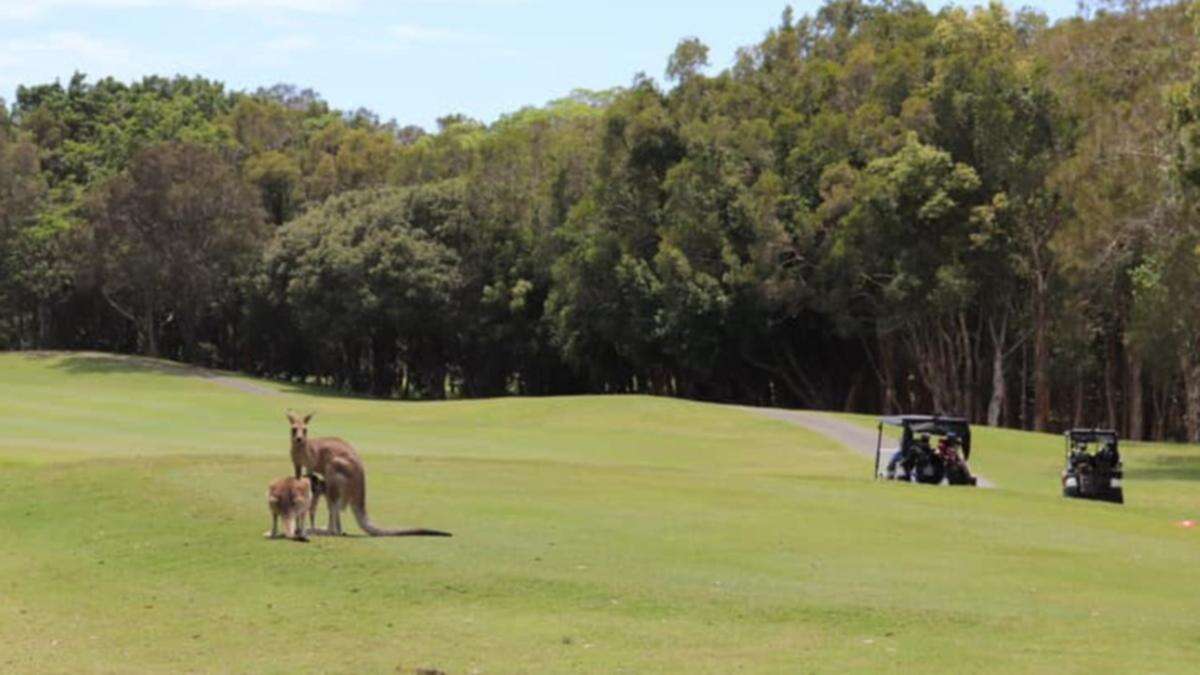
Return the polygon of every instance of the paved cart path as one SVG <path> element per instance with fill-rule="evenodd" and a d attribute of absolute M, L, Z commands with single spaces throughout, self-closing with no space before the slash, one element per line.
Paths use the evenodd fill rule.
<path fill-rule="evenodd" d="M 763 416 L 797 425 L 836 441 L 852 451 L 869 458 L 874 459 L 878 435 L 877 431 L 818 412 L 768 408 L 743 407 L 744 409 Z M 895 442 L 885 433 L 883 452 L 881 458 L 881 469 L 895 447 Z M 971 471 L 978 478 L 978 487 L 993 488 L 995 484 Z"/>

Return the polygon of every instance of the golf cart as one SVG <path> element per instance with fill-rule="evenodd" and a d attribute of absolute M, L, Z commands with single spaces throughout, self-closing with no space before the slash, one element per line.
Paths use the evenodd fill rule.
<path fill-rule="evenodd" d="M 1095 429 L 1072 429 L 1065 432 L 1066 446 L 1066 464 L 1061 477 L 1064 497 L 1098 500 L 1123 504 L 1123 469 L 1118 447 L 1118 436 L 1115 431 Z"/>
<path fill-rule="evenodd" d="M 966 463 L 970 456 L 971 442 L 969 423 L 964 418 L 923 415 L 907 415 L 881 418 L 875 458 L 875 475 L 877 480 L 881 475 L 888 480 L 898 480 L 936 485 L 944 481 L 950 485 L 977 485 L 977 479 L 972 476 Z M 899 448 L 891 456 L 883 473 L 879 472 L 884 425 L 902 427 L 902 433 Z M 937 445 L 932 445 L 929 439 L 934 436 L 938 437 Z"/>

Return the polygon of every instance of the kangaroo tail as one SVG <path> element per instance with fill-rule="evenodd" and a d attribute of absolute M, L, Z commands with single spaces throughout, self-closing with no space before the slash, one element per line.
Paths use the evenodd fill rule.
<path fill-rule="evenodd" d="M 351 508 L 359 527 L 373 537 L 388 536 L 430 536 L 451 537 L 451 533 L 442 531 L 422 528 L 396 529 L 387 529 L 376 527 L 370 520 L 366 510 L 365 501 L 365 481 L 355 492 L 354 497 L 351 501 Z"/>

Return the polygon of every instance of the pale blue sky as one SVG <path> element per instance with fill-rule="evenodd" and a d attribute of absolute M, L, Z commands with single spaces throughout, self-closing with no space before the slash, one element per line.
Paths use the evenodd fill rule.
<path fill-rule="evenodd" d="M 336 108 L 369 107 L 383 118 L 430 127 L 443 113 L 460 112 L 490 122 L 502 113 L 557 98 L 577 87 L 598 89 L 627 84 L 638 70 L 661 80 L 667 57 L 681 37 L 695 35 L 710 46 L 714 69 L 730 65 L 736 48 L 756 42 L 779 19 L 785 0 L 592 2 L 539 0 L 103 0 L 0 0 L 0 96 L 11 101 L 16 84 L 66 80 L 74 70 L 128 80 L 147 74 L 202 74 L 243 90 L 284 81 L 317 90 Z M 1054 19 L 1075 13 L 1075 0 L 1054 0 L 1036 5 Z M 792 2 L 798 16 L 816 10 L 819 2 Z"/>

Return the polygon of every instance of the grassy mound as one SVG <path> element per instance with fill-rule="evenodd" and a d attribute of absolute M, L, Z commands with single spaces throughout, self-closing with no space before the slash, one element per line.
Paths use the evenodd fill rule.
<path fill-rule="evenodd" d="M 136 670 L 406 672 L 431 667 L 450 672 L 822 672 L 852 670 L 1191 671 L 1200 658 L 1199 531 L 1178 528 L 1174 521 L 1200 516 L 1200 452 L 1189 446 L 1128 445 L 1126 507 L 1063 500 L 1058 494 L 1059 437 L 978 429 L 973 466 L 1001 488 L 974 490 L 871 483 L 869 461 L 795 427 L 732 408 L 642 397 L 592 397 L 399 404 L 330 396 L 295 387 L 212 376 L 158 362 L 88 354 L 0 354 L 0 467 L 6 480 L 0 499 L 0 671 L 95 671 Z M 263 540 L 266 484 L 290 471 L 283 409 L 316 410 L 313 433 L 342 436 L 356 445 L 368 466 L 368 510 L 379 525 L 436 527 L 454 532 L 454 539 L 317 539 L 309 545 Z"/>

